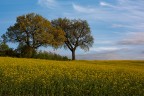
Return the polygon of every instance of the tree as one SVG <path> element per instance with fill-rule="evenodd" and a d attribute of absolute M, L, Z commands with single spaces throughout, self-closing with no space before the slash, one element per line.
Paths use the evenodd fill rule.
<path fill-rule="evenodd" d="M 10 49 L 8 45 L 7 46 L 5 39 L 6 41 L 6 38 L 3 34 L 1 37 L 2 40 L 0 40 L 0 56 L 5 56 L 6 55 L 6 51 Z"/>
<path fill-rule="evenodd" d="M 11 56 L 15 57 L 15 53 L 13 49 L 8 46 L 8 44 L 6 44 L 7 40 L 6 42 L 7 38 L 5 35 L 4 35 L 1 36 L 0 45 L 0 56 Z"/>
<path fill-rule="evenodd" d="M 13 56 L 14 52 L 12 48 L 9 48 L 9 47 L 6 43 L 2 42 L 0 44 L 0 56 Z"/>
<path fill-rule="evenodd" d="M 0 52 L 3 52 L 10 49 L 8 45 L 5 43 L 1 42 L 0 45 Z"/>
<path fill-rule="evenodd" d="M 57 28 L 61 28 L 65 33 L 66 40 L 65 41 L 64 48 L 68 48 L 72 53 L 72 60 L 75 60 L 75 52 L 78 47 L 79 47 L 84 50 L 87 51 L 89 50 L 89 46 L 90 47 L 93 45 L 94 41 L 93 36 L 92 38 L 90 28 L 86 20 L 70 20 L 66 18 L 62 19 L 63 18 L 59 18 L 57 19 L 51 21 L 51 22 L 53 26 Z"/>
<path fill-rule="evenodd" d="M 12 26 L 10 26 L 7 30 L 6 34 L 4 34 L 7 38 L 8 41 L 13 42 L 18 42 L 20 46 L 24 46 L 20 48 L 22 48 L 24 49 L 23 52 L 28 54 L 29 53 L 34 52 L 38 47 L 42 46 L 46 46 L 48 45 L 56 47 L 62 44 L 64 44 L 63 43 L 65 39 L 65 33 L 59 28 L 54 28 L 48 20 L 39 15 L 34 13 L 29 13 L 31 14 L 28 14 L 17 17 L 16 23 Z M 31 49 L 32 50 L 27 50 L 27 49 Z"/>

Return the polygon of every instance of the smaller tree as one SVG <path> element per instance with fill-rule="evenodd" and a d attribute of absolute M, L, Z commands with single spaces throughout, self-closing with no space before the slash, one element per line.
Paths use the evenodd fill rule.
<path fill-rule="evenodd" d="M 10 49 L 8 45 L 5 43 L 1 42 L 0 45 L 0 51 L 5 51 Z"/>
<path fill-rule="evenodd" d="M 9 56 L 13 55 L 13 51 L 11 47 L 10 49 L 9 47 L 6 43 L 2 42 L 0 44 L 0 56 Z"/>
<path fill-rule="evenodd" d="M 1 36 L 2 40 L 0 40 L 0 56 L 5 56 L 6 55 L 6 51 L 9 50 L 9 46 L 6 44 L 5 40 L 5 36 L 3 35 Z"/>
<path fill-rule="evenodd" d="M 6 42 L 7 39 L 5 35 L 3 35 L 1 36 L 2 40 L 0 42 L 0 56 L 10 56 L 15 57 L 15 53 L 13 49 L 8 46 L 8 44 L 6 44 L 7 40 Z"/>
<path fill-rule="evenodd" d="M 51 22 L 53 26 L 57 28 L 61 28 L 65 33 L 66 40 L 65 41 L 64 48 L 68 48 L 72 53 L 72 60 L 75 60 L 75 52 L 78 47 L 79 47 L 84 50 L 87 51 L 89 50 L 89 46 L 90 47 L 93 45 L 94 41 L 93 37 L 92 37 L 89 25 L 86 20 L 70 20 L 66 18 L 62 19 L 63 18 L 59 18 L 57 19 L 51 21 L 53 22 Z"/>

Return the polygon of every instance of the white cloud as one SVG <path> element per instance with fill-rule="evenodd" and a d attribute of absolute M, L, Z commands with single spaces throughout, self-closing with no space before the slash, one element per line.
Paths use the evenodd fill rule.
<path fill-rule="evenodd" d="M 101 7 L 102 6 L 105 6 L 110 5 L 108 3 L 104 2 L 100 2 Z"/>
<path fill-rule="evenodd" d="M 57 4 L 55 0 L 38 0 L 38 4 L 42 6 L 47 6 L 45 7 L 51 8 L 55 7 Z"/>
<path fill-rule="evenodd" d="M 122 54 L 121 53 L 113 52 L 104 52 L 106 53 L 101 53 L 87 54 L 79 55 L 75 56 L 78 58 L 76 59 L 82 60 L 80 59 L 85 60 L 143 60 L 144 58 L 144 54 L 136 54 L 134 55 L 126 52 Z"/>
<path fill-rule="evenodd" d="M 115 42 L 111 41 L 107 41 L 95 40 L 94 42 L 97 44 L 113 44 Z"/>
<path fill-rule="evenodd" d="M 115 51 L 120 50 L 125 48 L 117 47 L 96 47 L 94 48 L 90 48 L 90 51 L 102 52 L 107 51 Z"/>
<path fill-rule="evenodd" d="M 73 5 L 73 9 L 77 12 L 80 12 L 77 14 L 76 12 L 74 15 L 72 14 L 68 14 L 69 16 L 71 15 L 72 17 L 76 16 L 80 18 L 86 18 L 88 20 L 94 20 L 92 21 L 100 20 L 106 22 L 111 22 L 109 23 L 117 22 L 119 24 L 124 24 L 130 26 L 130 24 L 133 24 L 133 26 L 137 25 L 141 25 L 144 21 L 144 11 L 143 7 L 144 5 L 144 1 L 140 0 L 137 1 L 133 0 L 116 0 L 115 4 L 111 3 L 104 2 L 100 2 L 100 6 L 101 6 L 103 7 L 94 6 L 96 7 L 90 6 L 92 7 L 88 6 L 90 7 L 74 4 Z M 88 13 L 90 14 L 85 15 L 83 14 Z"/>
<path fill-rule="evenodd" d="M 144 23 L 135 23 L 133 24 L 113 24 L 112 27 L 115 28 L 125 28 L 135 31 L 140 31 L 144 29 Z"/>
<path fill-rule="evenodd" d="M 100 2 L 100 5 L 103 6 L 110 7 L 114 7 L 114 6 L 108 3 L 104 2 Z"/>
<path fill-rule="evenodd" d="M 113 24 L 112 27 L 115 28 L 122 28 L 127 26 L 120 24 L 119 24 Z"/>
<path fill-rule="evenodd" d="M 94 13 L 96 10 L 93 8 L 88 8 L 75 4 L 73 4 L 73 7 L 76 11 L 84 13 Z"/>
<path fill-rule="evenodd" d="M 123 39 L 123 40 L 118 42 L 118 44 L 125 45 L 144 45 L 144 32 L 131 32 L 133 33 L 129 33 L 125 38 L 127 39 Z"/>

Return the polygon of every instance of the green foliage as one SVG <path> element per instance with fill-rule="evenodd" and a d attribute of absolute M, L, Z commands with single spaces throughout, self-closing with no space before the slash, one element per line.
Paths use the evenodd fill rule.
<path fill-rule="evenodd" d="M 5 43 L 1 42 L 3 43 L 0 43 L 0 51 L 4 51 L 9 50 L 9 46 Z"/>
<path fill-rule="evenodd" d="M 7 39 L 4 41 L 17 42 L 21 45 L 25 47 L 26 46 L 27 48 L 35 50 L 36 49 L 41 46 L 48 46 L 46 45 L 57 47 L 60 45 L 62 45 L 64 43 L 65 37 L 64 38 L 65 33 L 60 29 L 56 28 L 54 28 L 48 20 L 39 15 L 34 13 L 29 13 L 31 14 L 28 14 L 17 17 L 16 23 L 12 26 L 10 26 L 7 30 L 6 34 L 5 34 L 2 36 Z M 23 54 L 28 54 L 26 55 L 31 56 L 31 52 L 32 52 L 31 50 L 29 55 L 28 53 L 30 52 L 24 51 L 22 52 L 27 52 Z"/>
<path fill-rule="evenodd" d="M 144 90 L 144 61 L 55 61 L 27 59 L 5 58 L 0 58 L 0 91 L 0 95 L 3 96 L 143 96 Z"/>
<path fill-rule="evenodd" d="M 17 46 L 19 47 L 15 50 L 14 51 L 11 47 L 10 49 L 9 46 L 5 43 L 1 43 L 0 46 L 0 56 L 7 56 L 12 57 L 27 58 L 34 58 L 39 59 L 54 60 L 60 60 L 64 61 L 65 60 L 69 60 L 66 56 L 62 56 L 58 54 L 50 52 L 42 51 L 37 51 L 34 49 L 30 47 L 21 45 L 22 46 Z"/>
<path fill-rule="evenodd" d="M 13 56 L 14 54 L 14 52 L 12 48 L 9 48 L 9 47 L 6 43 L 2 42 L 0 44 L 0 56 Z"/>
<path fill-rule="evenodd" d="M 27 58 L 34 58 L 39 59 L 54 60 L 63 60 L 61 61 L 69 60 L 66 56 L 62 56 L 58 54 L 50 52 L 42 51 L 37 51 L 30 47 L 26 46 L 20 46 L 15 50 L 14 51 L 11 47 L 10 49 L 9 46 L 7 44 L 3 43 L 1 43 L 0 46 L 0 56 L 7 56 L 12 57 Z"/>
<path fill-rule="evenodd" d="M 18 48 L 16 50 L 17 54 L 19 54 L 19 57 L 30 58 L 32 58 L 35 53 L 36 55 L 36 50 L 34 48 L 24 45 L 26 46 L 21 45 L 23 46 L 18 46 Z"/>
<path fill-rule="evenodd" d="M 72 60 L 75 60 L 75 50 L 79 47 L 84 50 L 87 51 L 88 51 L 90 46 L 91 48 L 94 42 L 94 40 L 91 34 L 90 28 L 89 25 L 86 20 L 82 20 L 78 19 L 79 20 L 73 19 L 75 20 L 70 20 L 66 18 L 62 19 L 63 18 L 59 18 L 57 19 L 51 21 L 51 22 L 53 26 L 57 28 L 61 28 L 65 33 L 66 40 L 65 41 L 64 48 L 68 48 L 72 53 Z"/>
<path fill-rule="evenodd" d="M 8 28 L 6 33 L 2 35 L 3 41 L 5 43 L 9 41 L 10 42 L 18 42 L 19 44 L 18 48 L 16 51 L 19 55 L 20 53 L 20 57 L 26 57 L 30 58 L 34 56 L 32 55 L 35 55 L 36 49 L 41 46 L 51 46 L 55 48 L 58 48 L 64 45 L 64 48 L 68 48 L 72 53 L 72 60 L 75 60 L 75 50 L 79 47 L 84 50 L 87 51 L 90 49 L 88 48 L 93 46 L 94 40 L 91 34 L 90 28 L 89 25 L 86 20 L 79 20 L 81 19 L 75 20 L 77 19 L 72 20 L 65 18 L 64 19 L 60 18 L 53 20 L 50 22 L 46 19 L 39 15 L 34 13 L 29 13 L 31 14 L 28 14 L 17 17 L 16 23 Z"/>
<path fill-rule="evenodd" d="M 69 59 L 65 56 L 62 56 L 58 54 L 50 52 L 44 51 L 40 51 L 36 53 L 33 57 L 34 58 L 41 59 L 54 60 L 67 60 Z"/>

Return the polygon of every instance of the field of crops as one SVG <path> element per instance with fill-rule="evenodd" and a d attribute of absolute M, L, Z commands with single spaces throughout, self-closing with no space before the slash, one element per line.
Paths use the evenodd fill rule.
<path fill-rule="evenodd" d="M 0 57 L 0 96 L 144 96 L 144 61 L 50 61 L 46 60 L 30 59 L 26 59 L 8 58 Z"/>

